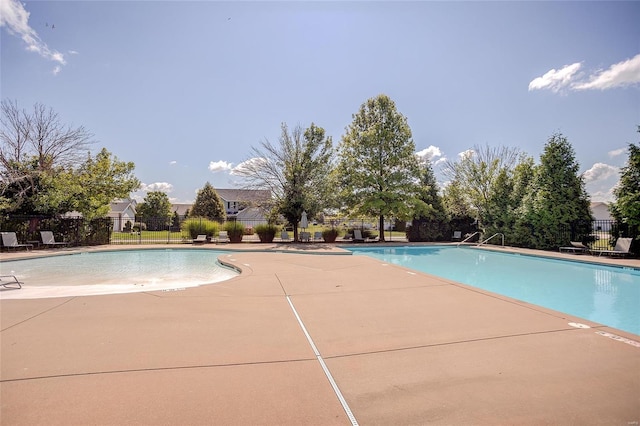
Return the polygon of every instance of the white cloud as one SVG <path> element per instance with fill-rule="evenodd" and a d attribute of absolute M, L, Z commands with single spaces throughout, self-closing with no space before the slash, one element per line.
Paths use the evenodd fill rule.
<path fill-rule="evenodd" d="M 625 148 L 618 148 L 620 149 L 613 150 L 608 152 L 608 156 L 611 158 L 613 158 L 621 155 L 625 153 L 626 153 L 627 149 Z"/>
<path fill-rule="evenodd" d="M 262 164 L 266 163 L 268 160 L 265 158 L 259 157 L 255 157 L 242 162 L 235 167 L 231 169 L 230 175 L 243 176 L 250 172 L 250 171 L 255 169 Z"/>
<path fill-rule="evenodd" d="M 423 161 L 429 161 L 433 163 L 439 161 L 435 158 L 442 157 L 442 153 L 439 147 L 437 147 L 430 145 L 429 147 L 417 152 L 416 154 L 419 159 Z"/>
<path fill-rule="evenodd" d="M 601 190 L 592 191 L 589 194 L 592 202 L 601 202 L 610 203 L 615 201 L 615 197 L 613 193 L 615 186 L 613 187 L 605 188 Z"/>
<path fill-rule="evenodd" d="M 222 171 L 232 170 L 232 163 L 227 162 L 223 160 L 215 162 L 211 161 L 208 167 L 209 170 L 214 173 Z"/>
<path fill-rule="evenodd" d="M 610 202 L 614 200 L 613 191 L 619 181 L 619 168 L 614 166 L 602 163 L 595 163 L 591 168 L 583 173 L 586 189 L 590 196 L 592 201 Z"/>
<path fill-rule="evenodd" d="M 27 50 L 38 54 L 43 58 L 59 63 L 53 70 L 54 75 L 60 72 L 60 65 L 65 65 L 66 62 L 63 54 L 55 50 L 51 50 L 40 38 L 35 30 L 28 23 L 30 14 L 18 0 L 2 0 L 0 3 L 0 27 L 6 27 L 8 32 L 21 38 L 26 45 Z"/>
<path fill-rule="evenodd" d="M 169 164 L 169 165 L 173 165 L 177 164 L 177 161 L 173 160 L 174 161 L 170 161 Z"/>
<path fill-rule="evenodd" d="M 590 169 L 584 172 L 583 176 L 586 183 L 597 181 L 605 180 L 609 178 L 618 174 L 619 170 L 617 167 L 602 163 L 595 163 Z"/>
<path fill-rule="evenodd" d="M 588 77 L 583 73 L 578 72 L 583 65 L 579 62 L 565 66 L 559 70 L 552 69 L 540 77 L 536 78 L 529 83 L 528 91 L 547 89 L 557 93 L 564 89 L 575 90 L 590 90 L 597 89 L 604 90 L 619 87 L 623 87 L 636 84 L 640 84 L 640 53 L 634 57 L 612 65 L 607 70 L 598 70 L 589 72 Z"/>
<path fill-rule="evenodd" d="M 640 83 L 640 53 L 633 58 L 611 65 L 608 70 L 601 71 L 591 75 L 588 82 L 574 84 L 573 88 L 577 90 L 599 89 L 603 90 L 617 87 L 621 87 Z"/>
<path fill-rule="evenodd" d="M 157 182 L 150 184 L 146 184 L 142 183 L 141 186 L 140 191 L 147 192 L 155 191 L 159 191 L 167 193 L 172 192 L 173 188 L 173 185 L 169 183 L 165 182 Z"/>
<path fill-rule="evenodd" d="M 458 156 L 461 160 L 471 157 L 475 155 L 475 151 L 473 149 L 469 149 L 459 153 Z"/>
<path fill-rule="evenodd" d="M 560 70 L 552 69 L 540 77 L 536 78 L 529 83 L 528 90 L 530 91 L 534 90 L 547 89 L 557 92 L 569 86 L 572 80 L 581 67 L 581 63 L 578 62 L 570 65 L 566 65 L 562 68 Z"/>

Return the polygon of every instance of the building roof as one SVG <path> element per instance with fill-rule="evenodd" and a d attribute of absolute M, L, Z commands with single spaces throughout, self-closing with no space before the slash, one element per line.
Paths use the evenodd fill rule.
<path fill-rule="evenodd" d="M 270 191 L 266 190 L 237 189 L 216 189 L 217 194 L 225 201 L 230 202 L 236 201 L 239 202 L 259 202 L 268 200 L 272 197 Z"/>
<path fill-rule="evenodd" d="M 192 209 L 193 205 L 192 203 L 175 203 L 173 204 L 172 205 L 172 212 L 177 212 L 178 216 L 182 216 L 186 215 L 187 211 Z"/>
<path fill-rule="evenodd" d="M 125 211 L 130 207 L 135 211 L 137 204 L 136 200 L 130 199 L 126 199 L 122 200 L 116 200 L 110 203 L 110 214 L 115 213 L 121 213 Z"/>

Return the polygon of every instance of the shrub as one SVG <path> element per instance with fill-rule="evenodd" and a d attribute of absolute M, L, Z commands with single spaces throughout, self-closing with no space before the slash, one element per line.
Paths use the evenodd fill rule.
<path fill-rule="evenodd" d="M 244 234 L 244 226 L 241 222 L 233 221 L 229 221 L 224 224 L 224 230 L 226 230 L 228 235 L 231 242 L 241 242 Z"/>
<path fill-rule="evenodd" d="M 277 225 L 269 224 L 260 224 L 255 226 L 255 232 L 259 235 L 260 242 L 264 243 L 268 243 L 273 242 L 278 229 Z"/>
<path fill-rule="evenodd" d="M 218 233 L 219 225 L 217 222 L 205 218 L 199 217 L 192 217 L 184 220 L 181 226 L 182 231 L 188 234 L 190 238 L 195 239 L 197 235 L 204 234 L 210 237 L 214 236 Z"/>
<path fill-rule="evenodd" d="M 331 229 L 326 229 L 322 231 L 322 235 L 325 242 L 335 242 L 339 234 L 338 230 L 334 228 L 329 228 Z"/>
<path fill-rule="evenodd" d="M 146 231 L 147 229 L 146 223 L 142 222 L 135 222 L 133 227 L 133 231 L 137 232 Z"/>

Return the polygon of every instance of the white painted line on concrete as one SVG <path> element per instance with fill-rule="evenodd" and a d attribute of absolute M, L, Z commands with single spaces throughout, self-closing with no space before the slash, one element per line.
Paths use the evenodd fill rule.
<path fill-rule="evenodd" d="M 614 340 L 618 341 L 640 348 L 640 342 L 622 337 L 614 334 L 602 331 L 596 331 L 596 334 L 613 339 Z"/>
<path fill-rule="evenodd" d="M 313 341 L 300 317 L 297 312 L 288 294 L 286 298 L 296 318 L 321 366 L 335 393 L 353 426 L 358 426 L 358 423 L 349 406 L 338 387 L 333 377 Z"/>

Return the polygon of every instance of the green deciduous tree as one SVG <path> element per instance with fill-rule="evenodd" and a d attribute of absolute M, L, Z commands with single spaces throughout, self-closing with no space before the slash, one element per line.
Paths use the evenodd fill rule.
<path fill-rule="evenodd" d="M 167 194 L 161 191 L 152 191 L 147 193 L 142 203 L 138 205 L 136 209 L 138 214 L 146 224 L 148 230 L 152 231 L 165 229 L 166 225 L 168 225 L 171 215 L 171 203 Z"/>
<path fill-rule="evenodd" d="M 133 175 L 134 164 L 130 162 L 121 162 L 104 148 L 94 157 L 86 154 L 94 136 L 83 127 L 65 126 L 53 110 L 37 103 L 31 111 L 19 109 L 16 102 L 2 101 L 0 124 L 0 205 L 5 213 L 37 214 L 54 215 L 76 210 L 88 220 L 107 215 L 111 201 L 118 198 L 124 198 L 139 187 L 139 182 Z"/>
<path fill-rule="evenodd" d="M 0 205 L 4 212 L 31 214 L 49 214 L 60 212 L 56 204 L 44 205 L 48 191 L 53 188 L 48 187 L 59 173 L 67 172 L 79 165 L 92 142 L 93 135 L 83 127 L 75 127 L 64 125 L 57 113 L 41 104 L 36 103 L 31 111 L 19 108 L 17 102 L 3 100 L 0 105 Z"/>
<path fill-rule="evenodd" d="M 207 181 L 202 189 L 198 190 L 196 198 L 192 208 L 188 215 L 191 217 L 201 217 L 220 222 L 226 220 L 226 211 L 222 201 L 213 186 Z"/>
<path fill-rule="evenodd" d="M 252 147 L 252 158 L 244 162 L 235 172 L 246 179 L 246 187 L 254 189 L 265 189 L 270 191 L 273 197 L 273 210 L 284 217 L 294 227 L 294 240 L 298 240 L 298 227 L 303 211 L 307 213 L 308 219 L 312 219 L 326 207 L 332 206 L 332 194 L 328 179 L 331 172 L 332 138 L 325 136 L 325 129 L 312 123 L 306 130 L 297 125 L 291 133 L 284 122 L 281 126 L 281 135 L 277 146 L 266 140 L 257 147 Z"/>
<path fill-rule="evenodd" d="M 420 176 L 420 169 L 410 128 L 405 117 L 396 110 L 395 104 L 387 95 L 380 95 L 366 101 L 354 115 L 352 123 L 348 126 L 339 146 L 339 160 L 336 175 L 340 197 L 349 215 L 375 217 L 379 218 L 380 240 L 384 242 L 384 218 L 390 216 L 406 220 L 427 210 L 426 204 L 420 199 L 421 193 L 419 180 Z"/>
<path fill-rule="evenodd" d="M 631 143 L 628 149 L 629 156 L 626 165 L 621 169 L 620 182 L 614 191 L 615 201 L 612 205 L 611 209 L 614 216 L 617 219 L 634 227 L 640 231 L 640 145 L 637 146 Z M 638 132 L 640 132 L 640 126 L 638 126 Z"/>
<path fill-rule="evenodd" d="M 106 216 L 109 211 L 110 204 L 113 200 L 127 197 L 140 186 L 139 180 L 133 175 L 134 163 L 121 161 L 104 148 L 93 158 L 90 154 L 86 161 L 76 170 L 60 175 L 60 182 L 64 182 L 61 189 L 67 188 L 67 192 L 71 194 L 69 205 L 69 210 L 76 210 L 88 219 Z"/>
<path fill-rule="evenodd" d="M 590 200 L 585 188 L 583 177 L 578 174 L 579 166 L 575 159 L 575 154 L 573 148 L 567 139 L 561 134 L 554 134 L 549 139 L 540 158 L 540 164 L 535 168 L 535 172 L 529 193 L 523 202 L 523 220 L 535 229 L 530 246 L 536 248 L 545 249 L 556 248 L 568 242 L 563 240 L 562 229 L 571 227 L 578 234 L 587 234 L 591 228 L 592 218 L 590 210 Z"/>
<path fill-rule="evenodd" d="M 458 161 L 448 161 L 443 171 L 455 184 L 459 190 L 458 194 L 462 197 L 466 204 L 472 208 L 472 214 L 478 221 L 480 228 L 492 225 L 489 221 L 497 219 L 496 215 L 500 209 L 505 208 L 509 209 L 509 200 L 499 198 L 509 191 L 510 180 L 513 169 L 521 158 L 521 153 L 517 148 L 500 147 L 494 148 L 487 146 L 483 147 L 475 146 L 461 155 Z"/>

